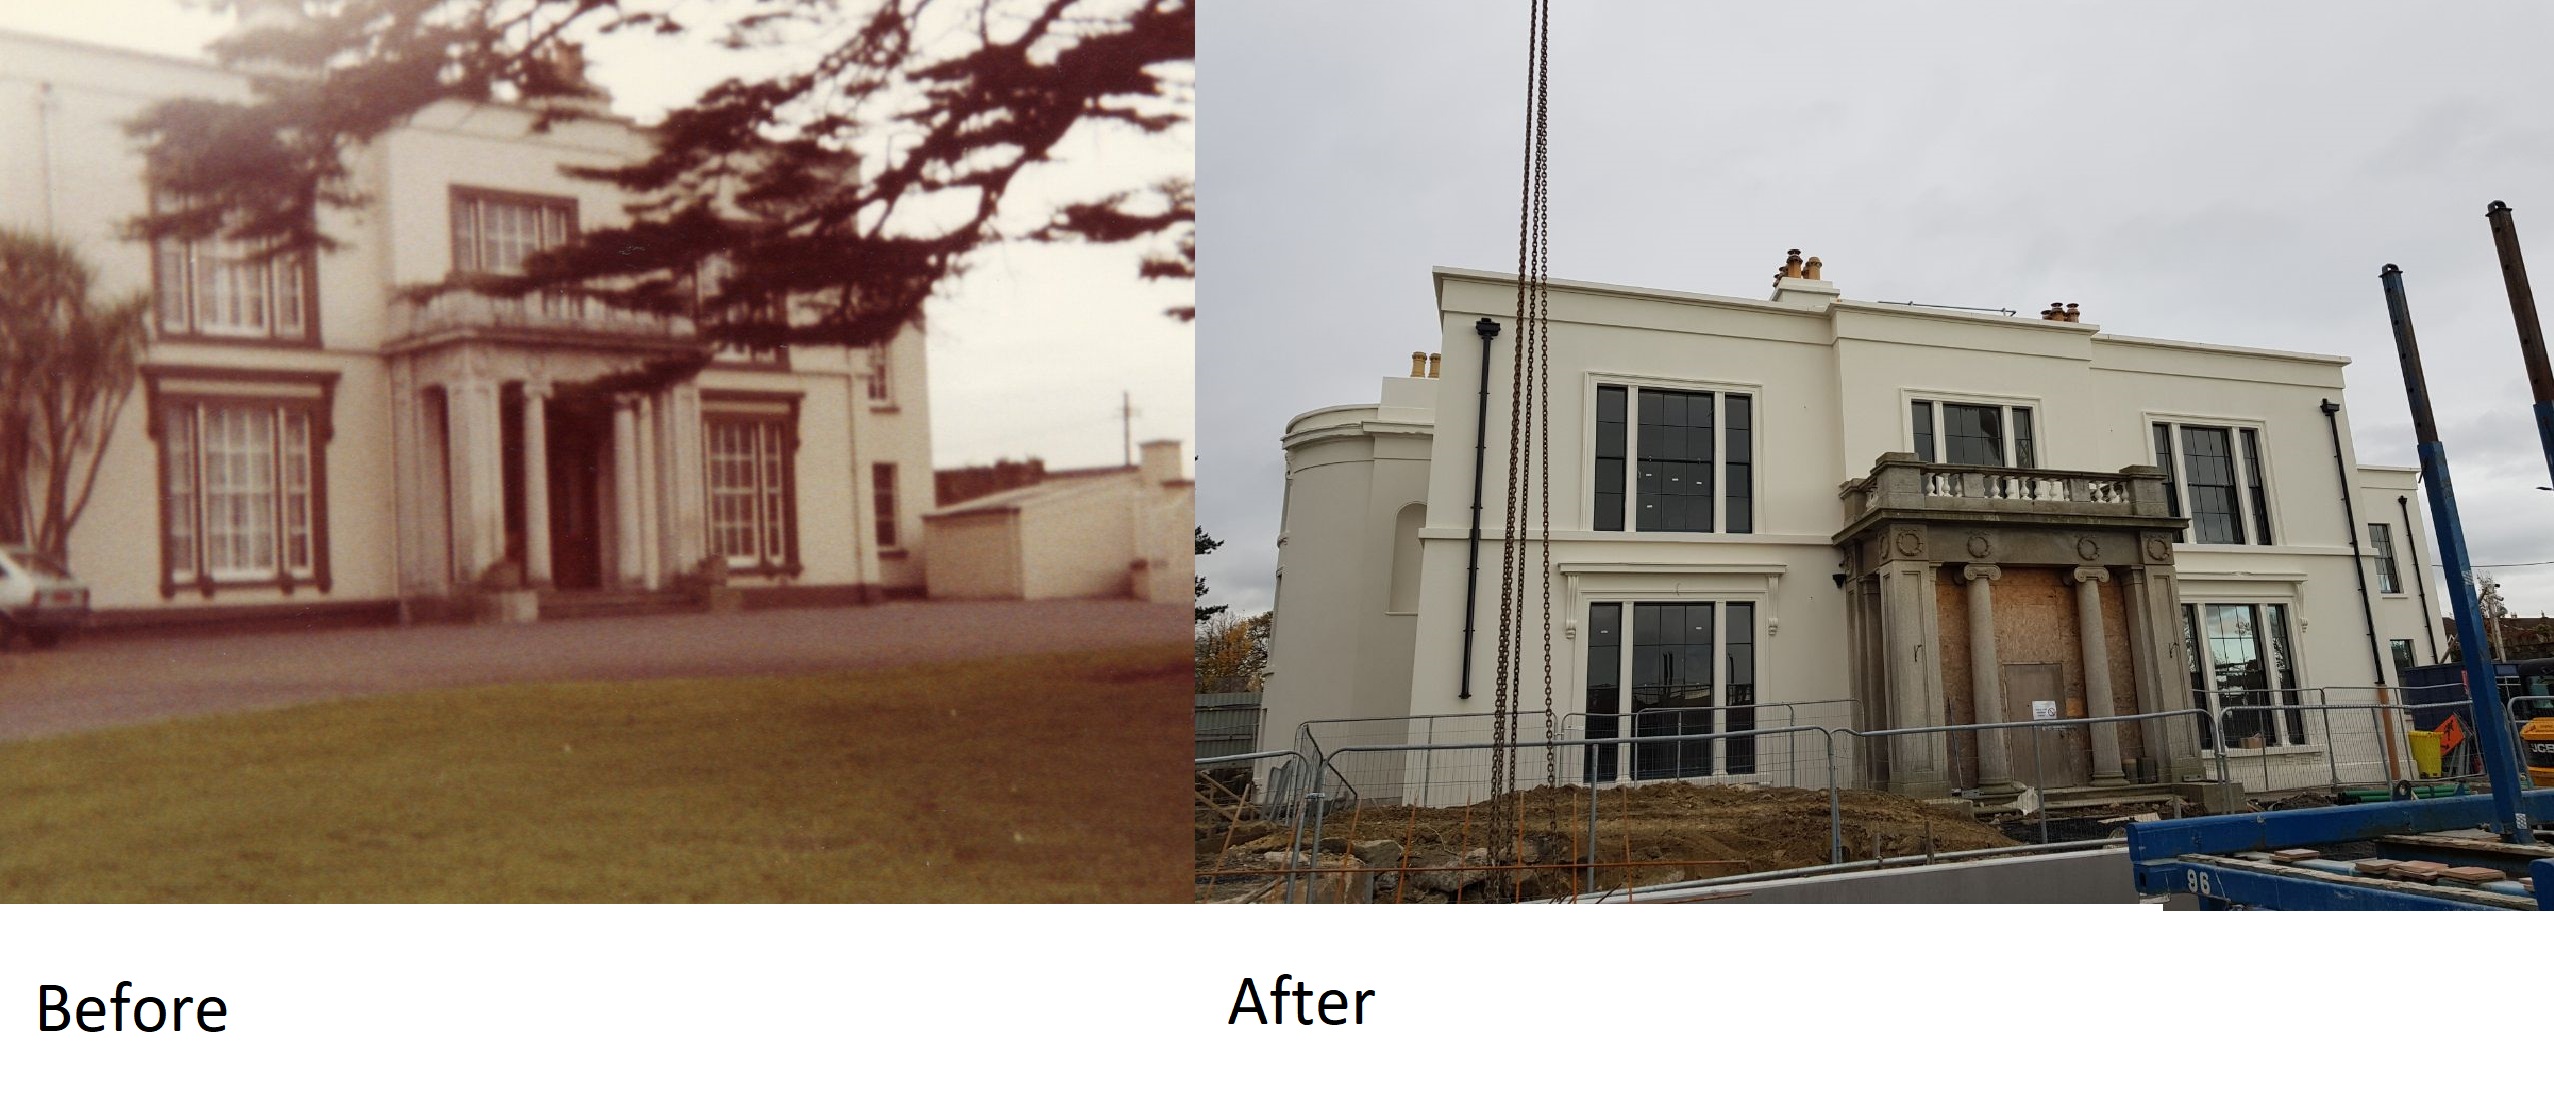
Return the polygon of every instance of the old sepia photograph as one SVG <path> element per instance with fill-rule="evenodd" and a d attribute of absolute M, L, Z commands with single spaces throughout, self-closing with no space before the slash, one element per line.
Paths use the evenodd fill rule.
<path fill-rule="evenodd" d="M 92 0 L 0 5 L 0 902 L 1133 901 L 1179 899 L 1178 712 L 1193 591 L 1194 19 L 1187 0 Z"/>

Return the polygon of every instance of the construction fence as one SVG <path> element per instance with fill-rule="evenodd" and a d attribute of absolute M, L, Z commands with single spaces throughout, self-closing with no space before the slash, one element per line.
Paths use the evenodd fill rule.
<path fill-rule="evenodd" d="M 1198 879 L 1201 899 L 1407 902 L 1620 898 L 1671 884 L 1813 866 L 1946 858 L 2023 845 L 2059 845 L 2111 837 L 2132 820 L 2229 810 L 2303 789 L 2343 798 L 2382 798 L 2397 781 L 2430 781 L 2411 753 L 2416 710 L 2453 710 L 2461 701 L 2403 702 L 2390 687 L 2302 690 L 2272 702 L 2140 714 L 1860 731 L 1849 700 L 1601 713 L 1454 714 L 1315 721 L 1299 726 L 1294 748 L 1218 759 L 1225 780 L 1212 800 L 1201 781 Z M 2000 753 L 2006 783 L 1981 791 L 1981 755 Z M 1962 795 L 1994 810 L 1981 822 L 1967 801 L 1911 799 L 1904 791 Z M 2119 761 L 2119 775 L 2093 775 L 2101 760 Z"/>

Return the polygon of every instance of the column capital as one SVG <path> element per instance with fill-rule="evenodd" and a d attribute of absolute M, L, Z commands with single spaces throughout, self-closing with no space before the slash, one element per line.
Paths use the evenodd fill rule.
<path fill-rule="evenodd" d="M 2100 584 L 2111 580 L 2109 568 L 2098 566 L 2075 567 L 2070 580 L 2078 584 Z"/>
<path fill-rule="evenodd" d="M 2001 566 L 1996 564 L 1975 563 L 1965 565 L 1962 571 L 1961 578 L 1964 583 L 1983 582 L 1993 582 L 2001 579 L 2002 573 Z"/>
<path fill-rule="evenodd" d="M 547 379 L 527 379 L 522 382 L 523 395 L 528 399 L 546 399 L 554 395 L 554 383 Z"/>

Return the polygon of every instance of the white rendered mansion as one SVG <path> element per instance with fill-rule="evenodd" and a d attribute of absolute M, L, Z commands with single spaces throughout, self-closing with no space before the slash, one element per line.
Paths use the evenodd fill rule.
<path fill-rule="evenodd" d="M 2299 700 L 2295 689 L 2397 683 L 2396 666 L 2437 661 L 2414 470 L 2357 464 L 2342 400 L 2344 358 L 2113 335 L 2061 308 L 2037 317 L 1847 300 L 1796 254 L 1768 300 L 1558 281 L 1550 294 L 1550 625 L 1542 623 L 1532 560 L 1521 629 L 1529 669 L 1521 710 L 1541 712 L 1539 638 L 1552 635 L 1554 712 L 1577 715 L 1569 737 L 1651 733 L 1639 711 L 1714 706 L 1669 733 L 1775 727 L 1772 702 L 1845 701 L 1816 721 L 1873 730 L 2032 719 L 2037 708 L 2090 717 Z M 1294 749 L 1305 721 L 1490 712 L 1517 293 L 1508 275 L 1438 268 L 1434 277 L 1443 337 L 1435 368 L 1383 380 L 1380 402 L 1312 410 L 1291 421 L 1263 748 Z M 1855 747 L 1854 781 L 1917 794 L 2191 779 L 2215 752 L 2188 722 L 2080 729 L 2059 759 L 2027 764 L 1971 734 L 1916 736 Z M 2321 727 L 2284 713 L 2246 717 L 2222 735 L 2255 787 L 2384 768 L 2362 752 L 2328 758 Z M 1758 772 L 1752 739 L 1664 752 L 1587 753 L 1586 780 L 1745 777 Z M 1486 722 L 1335 725 L 1336 742 L 1486 737 Z M 1478 583 L 1470 579 L 1477 422 L 1488 425 Z M 1478 636 L 1466 641 L 1467 591 Z"/>
<path fill-rule="evenodd" d="M 644 370 L 701 348 L 688 319 L 629 315 L 567 293 L 504 301 L 460 292 L 412 303 L 398 293 L 464 271 L 508 272 L 527 254 L 622 215 L 622 197 L 607 185 L 568 177 L 561 166 L 609 167 L 645 153 L 645 132 L 623 121 L 574 121 L 538 133 L 525 106 L 448 101 L 429 107 L 352 156 L 353 184 L 371 204 L 320 216 L 340 250 L 254 263 L 223 242 L 126 241 L 118 227 L 149 204 L 141 159 L 121 125 L 149 103 L 176 96 L 246 97 L 247 77 L 209 64 L 25 35 L 0 35 L 0 222 L 69 239 L 100 270 L 108 290 L 151 289 L 157 327 L 141 390 L 122 418 L 68 555 L 106 623 L 284 615 L 300 620 L 448 612 L 494 565 L 511 561 L 545 595 L 664 593 L 718 561 L 748 604 L 855 601 L 924 585 L 918 546 L 932 490 L 923 338 L 912 328 L 881 348 L 797 347 L 753 356 L 719 351 L 704 370 L 676 377 Z"/>

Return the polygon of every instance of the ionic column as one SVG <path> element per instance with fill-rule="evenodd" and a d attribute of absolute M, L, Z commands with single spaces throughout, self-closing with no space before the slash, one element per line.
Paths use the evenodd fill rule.
<path fill-rule="evenodd" d="M 1963 569 L 1969 624 L 1969 643 L 1974 721 L 1981 724 L 2004 722 L 2000 669 L 1994 626 L 1991 585 L 2002 576 L 1999 565 L 1971 564 Z M 1976 733 L 1980 790 L 1996 796 L 2018 792 L 2020 786 L 2012 780 L 2004 732 L 1980 731 Z"/>
<path fill-rule="evenodd" d="M 2105 644 L 2100 585 L 2109 579 L 2108 569 L 2101 567 L 2078 567 L 2071 577 L 2076 586 L 2080 644 L 2083 660 L 2087 715 L 2096 721 L 2115 715 Z M 2116 725 L 2097 722 L 2090 724 L 2093 761 L 2093 785 L 2125 784 Z"/>
<path fill-rule="evenodd" d="M 526 583 L 535 588 L 548 588 L 552 581 L 552 552 L 550 540 L 550 512 L 547 490 L 546 431 L 546 398 L 552 389 L 547 381 L 526 382 L 523 389 L 522 466 L 525 536 Z"/>
<path fill-rule="evenodd" d="M 447 441 L 454 551 L 459 560 L 454 563 L 455 581 L 467 587 L 504 555 L 503 500 L 499 402 L 496 383 L 484 377 L 467 377 L 447 385 Z"/>
<path fill-rule="evenodd" d="M 641 496 L 637 422 L 637 401 L 634 395 L 617 395 L 614 400 L 613 429 L 615 581 L 625 588 L 640 584 L 644 569 L 643 539 L 639 523 L 639 508 Z"/>
<path fill-rule="evenodd" d="M 639 488 L 636 513 L 639 535 L 639 576 L 642 587 L 651 590 L 658 589 L 663 551 L 658 542 L 660 473 L 657 467 L 657 424 L 654 401 L 648 395 L 639 395 L 634 414 L 634 432 L 638 444 L 637 481 Z"/>
<path fill-rule="evenodd" d="M 673 548 L 672 565 L 678 572 L 696 568 L 707 555 L 706 536 L 705 473 L 702 451 L 700 397 L 697 382 L 686 382 L 670 388 L 664 397 L 666 440 L 669 514 L 665 523 L 671 530 L 669 544 Z"/>

